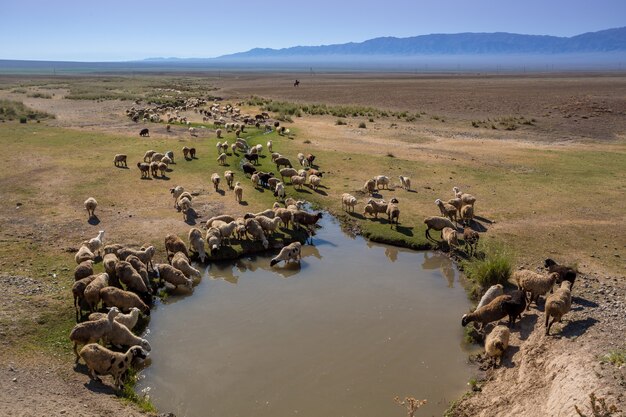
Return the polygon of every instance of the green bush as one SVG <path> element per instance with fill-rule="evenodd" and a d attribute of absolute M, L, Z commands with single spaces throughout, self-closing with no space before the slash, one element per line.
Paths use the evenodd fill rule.
<path fill-rule="evenodd" d="M 21 117 L 20 118 L 20 123 L 24 124 L 27 123 L 27 117 L 23 116 Z"/>
<path fill-rule="evenodd" d="M 468 279 L 484 288 L 497 284 L 505 285 L 510 277 L 512 270 L 513 259 L 511 254 L 506 251 L 503 247 L 493 244 L 481 246 L 483 257 L 475 257 L 460 263 Z"/>
<path fill-rule="evenodd" d="M 359 123 L 358 127 L 362 129 L 366 129 L 367 127 L 365 123 L 366 122 L 363 122 Z"/>

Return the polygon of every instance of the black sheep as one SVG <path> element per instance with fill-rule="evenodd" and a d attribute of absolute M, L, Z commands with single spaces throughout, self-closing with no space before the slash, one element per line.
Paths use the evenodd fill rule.
<path fill-rule="evenodd" d="M 254 163 L 254 165 L 257 165 L 258 163 L 259 156 L 256 154 L 245 153 L 244 156 L 247 160 Z"/>
<path fill-rule="evenodd" d="M 520 290 L 515 290 L 508 294 L 511 298 L 503 302 L 502 307 L 504 311 L 508 314 L 509 318 L 509 326 L 514 327 L 516 319 L 519 317 L 521 320 L 521 315 L 526 307 L 526 299 L 525 292 Z"/>
<path fill-rule="evenodd" d="M 145 128 L 140 131 L 140 135 L 141 137 L 145 137 L 149 136 L 149 129 L 147 128 Z"/>
<path fill-rule="evenodd" d="M 559 277 L 556 282 L 558 284 L 565 280 L 571 282 L 570 290 L 573 286 L 577 275 L 577 271 L 573 268 L 558 264 L 553 260 L 549 258 L 544 261 L 544 266 L 548 271 L 550 273 L 558 273 Z"/>
<path fill-rule="evenodd" d="M 250 175 L 254 174 L 257 170 L 253 165 L 248 162 L 247 162 L 242 165 L 242 168 L 245 174 L 249 174 Z"/>

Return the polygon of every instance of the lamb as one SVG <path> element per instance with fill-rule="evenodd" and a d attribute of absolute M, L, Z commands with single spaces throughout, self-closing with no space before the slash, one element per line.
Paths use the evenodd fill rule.
<path fill-rule="evenodd" d="M 267 145 L 268 152 L 273 153 L 273 142 L 270 140 L 268 140 Z"/>
<path fill-rule="evenodd" d="M 130 255 L 125 259 L 141 277 L 148 291 L 152 291 L 152 286 L 150 281 L 148 272 L 147 267 L 139 258 L 134 255 Z"/>
<path fill-rule="evenodd" d="M 464 244 L 466 251 L 470 257 L 476 253 L 478 243 L 480 237 L 479 233 L 468 227 L 465 227 L 463 233 L 463 238 Z M 468 249 L 469 246 L 469 251 Z"/>
<path fill-rule="evenodd" d="M 96 342 L 104 337 L 111 330 L 114 319 L 120 312 L 118 308 L 114 307 L 109 310 L 106 318 L 94 321 L 87 321 L 76 325 L 70 333 L 69 338 L 74 344 L 73 349 L 76 356 L 76 363 L 79 360 L 78 345 L 84 345 Z"/>
<path fill-rule="evenodd" d="M 170 265 L 166 264 L 158 264 L 155 268 L 160 279 L 169 283 L 176 287 L 182 285 L 190 291 L 192 290 L 193 281 L 185 276 L 182 271 L 179 270 Z"/>
<path fill-rule="evenodd" d="M 262 241 L 262 244 L 265 249 L 269 248 L 269 243 L 264 234 L 261 226 L 257 220 L 253 218 L 249 218 L 245 220 L 246 232 L 251 235 L 254 239 Z"/>
<path fill-rule="evenodd" d="M 170 193 L 171 193 L 173 197 L 175 202 L 174 206 L 176 209 L 176 203 L 181 194 L 184 192 L 184 188 L 181 186 L 177 186 L 175 187 L 170 189 Z"/>
<path fill-rule="evenodd" d="M 275 187 L 274 194 L 274 196 L 279 198 L 284 199 L 286 195 L 284 184 L 282 182 L 278 182 Z"/>
<path fill-rule="evenodd" d="M 436 199 L 435 204 L 439 207 L 442 217 L 446 217 L 450 219 L 452 221 L 457 222 L 457 208 L 454 206 L 450 204 L 442 202 L 440 199 Z"/>
<path fill-rule="evenodd" d="M 99 290 L 109 285 L 109 277 L 107 273 L 102 273 L 97 275 L 96 275 L 95 279 L 89 283 L 86 287 L 84 291 L 84 298 L 89 308 L 90 312 L 95 311 L 100 301 L 100 297 Z"/>
<path fill-rule="evenodd" d="M 290 167 L 288 168 L 293 168 L 292 164 L 291 163 L 288 158 L 282 157 L 276 157 L 278 158 L 274 159 L 274 163 L 276 164 L 277 170 L 279 170 L 281 166 Z"/>
<path fill-rule="evenodd" d="M 201 278 L 201 274 L 200 271 L 192 267 L 189 263 L 189 259 L 181 252 L 177 252 L 172 259 L 172 265 L 179 270 L 188 278 L 193 279 L 193 277 Z"/>
<path fill-rule="evenodd" d="M 304 167 L 309 167 L 308 160 L 305 159 L 305 155 L 302 153 L 298 153 L 297 156 L 297 158 L 301 166 L 302 165 Z"/>
<path fill-rule="evenodd" d="M 101 251 L 103 246 L 103 239 L 105 231 L 101 230 L 100 230 L 95 238 L 93 238 L 88 241 L 83 242 L 83 245 L 88 247 L 92 253 L 99 255 L 101 255 Z"/>
<path fill-rule="evenodd" d="M 558 278 L 556 283 L 559 284 L 565 280 L 571 282 L 571 287 L 572 289 L 577 275 L 577 271 L 573 268 L 558 264 L 553 260 L 549 258 L 544 261 L 544 267 L 548 269 L 548 272 L 552 273 L 555 272 L 559 274 L 559 278 Z"/>
<path fill-rule="evenodd" d="M 93 265 L 94 261 L 88 259 L 78 264 L 74 271 L 74 277 L 75 281 L 78 281 L 91 275 L 93 275 Z"/>
<path fill-rule="evenodd" d="M 187 248 L 183 240 L 177 236 L 172 234 L 168 234 L 165 238 L 165 245 L 166 255 L 169 260 L 177 252 L 183 252 L 189 259 L 189 253 Z"/>
<path fill-rule="evenodd" d="M 234 191 L 235 197 L 237 202 L 241 204 L 243 195 L 243 187 L 242 187 L 240 182 L 238 182 L 235 184 Z"/>
<path fill-rule="evenodd" d="M 442 231 L 442 236 L 443 240 L 445 240 L 451 250 L 453 246 L 459 247 L 458 236 L 457 232 L 454 228 L 445 227 Z"/>
<path fill-rule="evenodd" d="M 474 215 L 474 209 L 473 205 L 463 205 L 461 209 L 461 218 L 466 225 L 470 224 L 473 219 Z"/>
<path fill-rule="evenodd" d="M 317 189 L 321 183 L 321 179 L 319 176 L 315 175 L 310 175 L 309 178 L 309 183 L 312 189 L 317 190 Z"/>
<path fill-rule="evenodd" d="M 572 298 L 571 295 L 571 282 L 566 280 L 562 282 L 560 287 L 552 294 L 547 297 L 545 305 L 545 311 L 546 319 L 545 324 L 546 328 L 545 335 L 548 336 L 551 327 L 556 321 L 561 322 L 563 315 L 570 311 Z M 551 316 L 553 318 L 551 322 L 549 320 Z"/>
<path fill-rule="evenodd" d="M 442 231 L 446 227 L 450 228 L 455 229 L 454 225 L 449 219 L 441 217 L 434 216 L 430 217 L 427 217 L 423 220 L 427 227 L 425 234 L 428 239 L 432 239 L 429 232 L 432 229 L 438 231 Z"/>
<path fill-rule="evenodd" d="M 116 389 L 122 390 L 123 386 L 122 379 L 135 358 L 144 359 L 147 357 L 146 353 L 140 346 L 133 346 L 124 353 L 114 352 L 96 343 L 92 343 L 84 346 L 80 352 L 80 356 L 86 363 L 93 380 L 100 381 L 97 375 L 112 375 Z"/>
<path fill-rule="evenodd" d="M 226 223 L 229 223 L 236 220 L 235 219 L 234 217 L 229 215 L 218 215 L 220 216 L 215 216 L 206 221 L 206 227 L 207 229 L 211 227 L 215 221 L 222 221 Z"/>
<path fill-rule="evenodd" d="M 150 166 L 150 164 L 146 163 L 142 163 L 138 162 L 137 165 L 137 166 L 141 173 L 141 178 L 149 178 Z"/>
<path fill-rule="evenodd" d="M 352 210 L 353 213 L 357 203 L 357 199 L 355 197 L 348 193 L 343 193 L 342 196 L 342 208 L 346 211 L 350 211 L 350 207 Z"/>
<path fill-rule="evenodd" d="M 388 190 L 389 182 L 390 182 L 388 177 L 383 175 L 379 175 L 379 176 L 374 177 L 374 179 L 376 183 L 376 188 L 379 189 L 382 187 L 383 189 L 387 188 Z"/>
<path fill-rule="evenodd" d="M 200 260 L 200 262 L 204 263 L 207 256 L 204 245 L 204 240 L 202 236 L 202 232 L 197 228 L 191 228 L 188 235 L 189 246 L 193 252 L 197 253 Z M 184 254 L 188 259 L 188 256 L 183 252 L 179 252 Z"/>
<path fill-rule="evenodd" d="M 131 308 L 129 313 L 125 314 L 120 313 L 115 317 L 115 321 L 125 326 L 130 330 L 134 328 L 138 322 L 140 310 L 137 307 Z M 104 313 L 97 313 L 91 313 L 88 318 L 89 321 L 95 321 L 106 317 L 107 315 Z"/>
<path fill-rule="evenodd" d="M 106 340 L 113 345 L 118 346 L 139 346 L 148 352 L 151 352 L 151 347 L 148 341 L 133 334 L 129 328 L 122 324 L 116 321 L 113 321 L 110 331 L 105 336 Z"/>
<path fill-rule="evenodd" d="M 213 184 L 216 192 L 220 191 L 219 190 L 220 177 L 217 173 L 213 173 L 211 176 L 211 181 Z"/>
<path fill-rule="evenodd" d="M 222 243 L 222 236 L 219 228 L 213 226 L 207 229 L 206 236 L 206 241 L 210 251 L 212 255 L 214 250 L 218 250 Z"/>
<path fill-rule="evenodd" d="M 511 300 L 503 302 L 503 307 L 504 311 L 508 314 L 509 318 L 509 326 L 514 327 L 516 319 L 519 317 L 521 320 L 521 316 L 526 306 L 526 296 L 524 292 L 525 291 L 515 290 L 508 294 L 511 296 Z"/>
<path fill-rule="evenodd" d="M 145 152 L 143 159 L 143 162 L 149 162 L 154 154 L 157 152 L 153 150 L 147 150 L 149 151 Z"/>
<path fill-rule="evenodd" d="M 279 171 L 279 173 L 284 183 L 284 177 L 290 178 L 296 175 L 298 175 L 298 171 L 296 169 L 292 168 L 284 168 Z"/>
<path fill-rule="evenodd" d="M 400 181 L 401 183 L 401 187 L 406 190 L 409 191 L 411 190 L 411 180 L 409 177 L 403 176 L 399 176 Z"/>
<path fill-rule="evenodd" d="M 77 281 L 73 284 L 72 291 L 73 296 L 74 300 L 74 306 L 76 313 L 76 321 L 78 321 L 82 312 L 83 306 L 84 296 L 84 292 L 86 288 L 90 283 L 94 281 L 97 275 L 91 275 Z"/>
<path fill-rule="evenodd" d="M 232 171 L 228 170 L 224 172 L 224 177 L 227 183 L 228 188 L 231 189 L 233 188 L 234 174 Z"/>
<path fill-rule="evenodd" d="M 371 179 L 366 181 L 364 186 L 363 188 L 369 195 L 373 195 L 376 191 L 376 181 L 373 179 Z"/>
<path fill-rule="evenodd" d="M 123 154 L 116 154 L 114 158 L 114 165 L 117 167 L 122 166 L 127 167 L 127 155 Z"/>
<path fill-rule="evenodd" d="M 218 163 L 221 165 L 225 165 L 226 157 L 227 159 L 227 154 L 225 153 L 221 153 L 217 159 Z"/>
<path fill-rule="evenodd" d="M 129 262 L 125 261 L 118 261 L 115 268 L 117 277 L 126 287 L 126 289 L 136 293 L 142 295 L 148 294 L 148 289 L 144 281 L 141 276 L 132 266 Z"/>
<path fill-rule="evenodd" d="M 499 325 L 494 327 L 492 331 L 487 336 L 485 340 L 485 349 L 486 353 L 490 358 L 494 367 L 497 366 L 498 358 L 502 364 L 502 357 L 505 351 L 508 347 L 510 336 L 510 331 L 505 325 Z"/>
<path fill-rule="evenodd" d="M 98 204 L 95 198 L 91 197 L 88 197 L 84 202 L 84 206 L 88 213 L 90 219 L 95 216 L 95 208 L 96 210 Z"/>
<path fill-rule="evenodd" d="M 388 219 L 388 220 L 391 225 L 390 227 L 393 227 L 394 221 L 395 218 L 396 229 L 399 222 L 399 220 L 400 210 L 398 206 L 397 199 L 393 198 L 387 206 L 386 215 L 387 213 Z"/>
<path fill-rule="evenodd" d="M 377 201 L 373 199 L 370 198 L 367 203 L 369 205 L 374 209 L 374 215 L 376 219 L 379 213 L 386 213 L 387 211 L 388 204 L 387 202 L 383 200 Z"/>
<path fill-rule="evenodd" d="M 476 309 L 474 312 L 463 315 L 462 320 L 462 326 L 464 327 L 471 322 L 476 322 L 480 324 L 480 330 L 482 330 L 487 324 L 504 318 L 507 314 L 503 308 L 503 303 L 511 299 L 510 295 L 500 295 L 484 306 L 479 309 Z"/>
<path fill-rule="evenodd" d="M 552 273 L 547 276 L 542 275 L 529 270 L 520 270 L 513 272 L 511 277 L 512 281 L 517 283 L 518 288 L 530 294 L 530 298 L 528 301 L 527 310 L 530 310 L 530 305 L 533 301 L 537 302 L 540 295 L 544 295 L 552 289 L 558 277 L 558 273 Z"/>
<path fill-rule="evenodd" d="M 128 312 L 132 310 L 132 308 L 138 308 L 143 313 L 150 316 L 150 309 L 148 305 L 143 302 L 139 296 L 132 292 L 109 286 L 101 289 L 100 292 L 100 297 L 102 301 L 103 307 L 110 306 L 116 307 L 123 312 Z"/>
<path fill-rule="evenodd" d="M 497 284 L 490 287 L 481 298 L 479 303 L 475 310 L 477 310 L 489 303 L 498 296 L 503 295 L 503 287 L 501 284 Z"/>
<path fill-rule="evenodd" d="M 300 262 L 301 254 L 301 242 L 294 242 L 282 248 L 278 255 L 271 260 L 270 265 L 271 267 L 277 264 L 281 261 L 285 261 L 286 264 L 292 261 L 296 262 Z"/>
<path fill-rule="evenodd" d="M 148 268 L 152 267 L 152 258 L 154 257 L 156 250 L 154 246 L 148 246 L 148 247 L 137 250 L 129 248 L 125 248 L 118 251 L 117 254 L 120 260 L 125 260 L 129 255 L 133 255 L 139 258 Z"/>

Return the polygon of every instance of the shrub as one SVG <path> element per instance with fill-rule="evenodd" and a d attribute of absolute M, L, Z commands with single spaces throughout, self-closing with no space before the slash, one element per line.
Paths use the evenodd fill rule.
<path fill-rule="evenodd" d="M 373 123 L 374 121 L 374 119 L 370 117 L 369 119 L 368 119 L 370 123 Z"/>
<path fill-rule="evenodd" d="M 619 367 L 625 364 L 626 364 L 626 350 L 615 350 L 617 351 L 612 351 L 602 357 L 602 360 L 604 360 L 614 365 Z"/>
<path fill-rule="evenodd" d="M 302 142 L 305 144 L 310 144 L 311 142 L 311 141 L 307 139 Z"/>
<path fill-rule="evenodd" d="M 337 119 L 336 124 L 337 125 L 347 125 L 347 122 L 341 119 Z"/>
<path fill-rule="evenodd" d="M 358 128 L 365 129 L 368 127 L 366 126 L 365 122 L 361 122 L 360 124 L 359 122 Z"/>
<path fill-rule="evenodd" d="M 20 118 L 20 123 L 24 124 L 27 123 L 27 117 L 23 116 L 21 117 Z"/>
<path fill-rule="evenodd" d="M 497 284 L 506 284 L 512 272 L 512 256 L 502 247 L 491 244 L 482 247 L 484 256 L 480 258 L 474 258 L 462 262 L 461 265 L 466 275 L 470 280 L 484 288 Z"/>

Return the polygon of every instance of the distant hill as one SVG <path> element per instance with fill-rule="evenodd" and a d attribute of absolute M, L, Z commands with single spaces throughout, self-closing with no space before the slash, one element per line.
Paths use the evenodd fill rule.
<path fill-rule="evenodd" d="M 297 57 L 336 56 L 349 56 L 353 55 L 364 56 L 383 56 L 387 55 L 404 56 L 427 55 L 462 55 L 543 54 L 570 54 L 620 52 L 626 51 L 626 27 L 597 31 L 570 37 L 561 37 L 542 35 L 526 35 L 500 32 L 496 33 L 480 33 L 434 34 L 404 38 L 382 37 L 369 40 L 363 42 L 316 46 L 297 46 L 283 49 L 255 48 L 248 51 L 218 57 L 219 60 Z"/>

